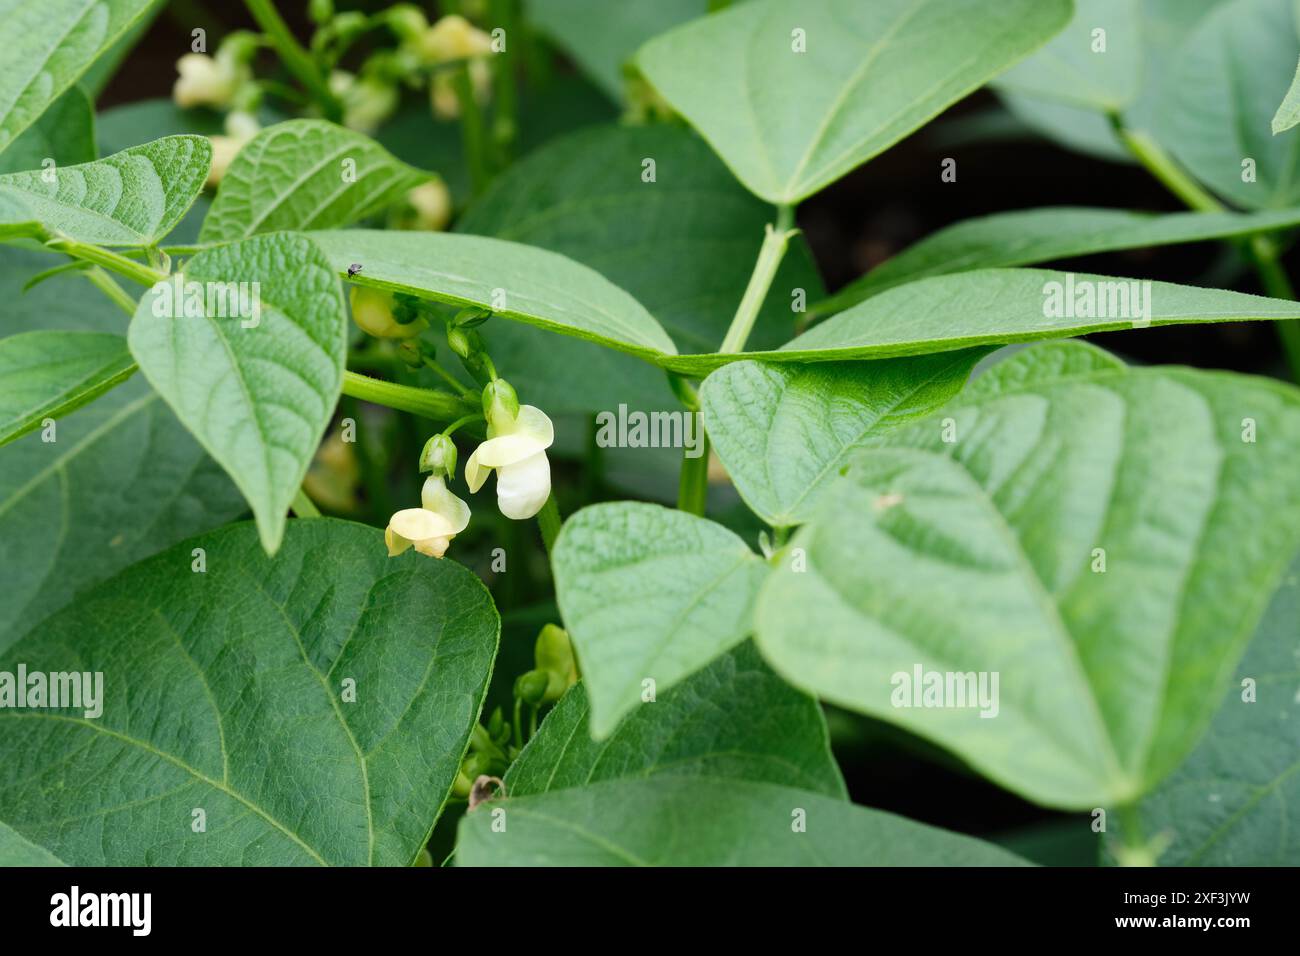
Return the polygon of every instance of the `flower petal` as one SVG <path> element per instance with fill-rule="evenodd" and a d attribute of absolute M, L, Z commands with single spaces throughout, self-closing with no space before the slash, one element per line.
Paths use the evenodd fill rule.
<path fill-rule="evenodd" d="M 498 468 L 497 487 L 498 506 L 503 515 L 514 520 L 521 520 L 533 517 L 539 512 L 549 497 L 551 489 L 551 479 L 548 459 L 543 450 L 521 461 Z"/>
<path fill-rule="evenodd" d="M 469 524 L 471 513 L 469 506 L 461 499 L 446 488 L 444 481 L 441 477 L 435 478 L 431 476 L 425 480 L 421 495 L 423 508 L 439 515 L 445 522 L 450 534 L 455 534 L 464 530 Z"/>
<path fill-rule="evenodd" d="M 476 493 L 482 486 L 491 471 L 490 467 L 481 466 L 479 462 L 479 452 L 477 448 L 471 455 L 465 466 L 465 479 L 471 493 Z"/>

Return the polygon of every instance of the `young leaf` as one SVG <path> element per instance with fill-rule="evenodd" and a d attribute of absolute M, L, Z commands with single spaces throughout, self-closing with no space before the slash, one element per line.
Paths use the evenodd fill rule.
<path fill-rule="evenodd" d="M 880 0 L 866 5 L 858 0 L 756 0 L 684 25 L 650 41 L 637 55 L 638 66 L 675 109 L 700 131 L 736 175 L 753 192 L 772 203 L 797 203 L 875 156 L 1033 50 L 1064 26 L 1072 12 L 1069 0 L 1008 0 L 992 5 L 974 0 Z"/>
<path fill-rule="evenodd" d="M 1111 806 L 1136 800 L 1178 764 L 1195 743 L 1270 594 L 1300 544 L 1300 503 L 1289 483 L 1300 467 L 1300 391 L 1267 380 L 1173 368 L 1124 370 L 1102 353 L 1076 342 L 1026 350 L 996 367 L 933 417 L 895 429 L 859 455 L 795 539 L 760 594 L 756 618 L 760 648 L 779 673 L 824 698 L 902 726 L 953 751 L 991 779 L 1039 803 L 1072 808 Z"/>
<path fill-rule="evenodd" d="M 733 533 L 706 519 L 648 503 L 618 502 L 587 507 L 566 520 L 554 550 L 552 562 L 559 608 L 576 647 L 591 707 L 591 733 L 596 740 L 608 737 L 623 717 L 742 641 L 751 632 L 753 600 L 768 566 Z"/>
<path fill-rule="evenodd" d="M 735 780 L 777 783 L 844 799 L 844 783 L 830 751 L 826 723 L 820 705 L 776 676 L 762 660 L 752 642 L 746 641 L 678 684 L 651 705 L 639 707 L 622 722 L 611 736 L 599 743 L 590 738 L 588 695 L 581 684 L 572 687 L 545 719 L 537 735 L 526 746 L 506 775 L 507 792 L 514 797 L 576 787 L 611 779 L 639 779 L 668 774 L 708 779 L 722 792 Z"/>
<path fill-rule="evenodd" d="M 203 136 L 168 136 L 87 164 L 0 175 L 0 200 L 11 199 L 28 215 L 17 215 L 0 206 L 0 236 L 57 234 L 88 243 L 109 246 L 146 246 L 160 241 L 180 221 L 202 188 L 211 160 L 211 143 Z"/>
<path fill-rule="evenodd" d="M 1285 88 L 1293 76 L 1300 51 L 1292 0 L 1232 0 L 1212 11 L 1184 41 L 1166 89 L 1156 131 L 1160 139 L 1195 176 L 1225 198 L 1244 208 L 1286 208 L 1300 203 L 1300 155 L 1290 138 L 1274 136 L 1270 124 L 1277 108 L 1278 91 Z"/>
<path fill-rule="evenodd" d="M 1086 0 L 1075 5 L 1075 14 L 1066 27 L 1035 53 L 1000 76 L 993 84 L 1000 90 L 1009 90 L 1060 101 L 1105 113 L 1118 113 L 1138 95 L 1142 70 L 1142 31 L 1141 0 Z"/>
<path fill-rule="evenodd" d="M 1293 564 L 1269 606 L 1205 736 L 1186 761 L 1141 803 L 1139 817 L 1147 838 L 1170 837 L 1168 848 L 1158 857 L 1161 865 L 1216 866 L 1300 866 L 1300 836 L 1290 824 L 1300 801 L 1300 782 L 1296 762 L 1300 747 L 1300 700 L 1297 696 L 1297 648 L 1300 635 L 1300 559 Z"/>
<path fill-rule="evenodd" d="M 246 512 L 240 494 L 142 380 L 136 378 L 57 424 L 53 442 L 33 433 L 0 450 L 0 581 L 0 652 L 44 618 L 75 599 L 80 592 L 182 538 L 217 526 Z"/>
<path fill-rule="evenodd" d="M 82 88 L 73 86 L 57 99 L 46 112 L 0 155 L 0 173 L 9 173 L 43 168 L 45 160 L 54 160 L 59 167 L 92 162 L 96 157 L 93 105 Z"/>
<path fill-rule="evenodd" d="M 723 787 L 711 780 L 665 775 L 643 780 L 613 780 L 555 792 L 485 804 L 461 819 L 455 862 L 462 866 L 1025 866 L 1025 861 L 991 844 L 811 792 L 761 782 L 729 781 Z M 493 826 L 497 810 L 505 813 L 505 830 Z"/>
<path fill-rule="evenodd" d="M 821 495 L 853 453 L 876 434 L 933 410 L 957 394 L 985 350 L 975 349 L 929 356 L 868 363 L 770 364 L 742 361 L 716 370 L 705 381 L 699 397 L 709 437 L 743 499 L 757 515 L 773 527 L 789 527 L 803 522 L 813 511 Z"/>
<path fill-rule="evenodd" d="M 889 290 L 828 319 L 773 352 L 675 356 L 659 359 L 662 366 L 686 374 L 699 374 L 735 360 L 754 358 L 777 362 L 796 362 L 868 359 L 927 354 L 985 345 L 1025 342 L 1113 330 L 1180 324 L 1300 318 L 1300 304 L 1287 300 L 1158 282 L 1031 269 L 986 269 L 927 278 Z"/>
<path fill-rule="evenodd" d="M 0 0 L 0 21 L 6 24 L 6 42 L 0 45 L 0 152 L 7 148 L 28 127 L 106 51 L 144 15 L 155 0 L 48 0 L 39 4 L 23 0 Z"/>
<path fill-rule="evenodd" d="M 338 278 L 320 250 L 301 235 L 286 233 L 255 237 L 202 252 L 187 263 L 183 275 L 158 283 L 141 301 L 128 331 L 129 348 L 147 379 L 209 453 L 226 469 L 253 509 L 266 551 L 274 554 L 283 531 L 286 512 L 329 421 L 341 390 L 346 351 L 346 318 Z"/>
<path fill-rule="evenodd" d="M 432 175 L 400 162 L 369 137 L 318 119 L 286 121 L 263 130 L 242 148 L 226 172 L 200 233 L 200 243 L 226 242 L 261 233 L 285 230 L 329 229 L 348 225 L 391 205 L 411 189 L 429 180 Z"/>
<path fill-rule="evenodd" d="M 1292 128 L 1300 123 L 1300 64 L 1298 64 L 1296 72 L 1283 100 L 1273 118 L 1271 128 L 1274 135 L 1278 134 Z"/>
<path fill-rule="evenodd" d="M 365 230 L 342 230 L 309 233 L 341 276 L 350 264 L 360 263 L 364 270 L 348 280 L 356 284 L 386 289 L 460 306 L 483 306 L 495 315 L 608 346 L 652 361 L 664 354 L 675 354 L 675 346 L 656 320 L 632 297 L 589 268 L 546 250 L 483 237 L 434 233 L 399 233 Z"/>
<path fill-rule="evenodd" d="M 59 866 L 67 865 L 44 849 L 28 841 L 11 828 L 0 822 L 0 866 L 6 867 Z"/>
<path fill-rule="evenodd" d="M 933 276 L 980 269 L 1020 266 L 1117 250 L 1177 244 L 1241 236 L 1300 225 L 1300 208 L 1244 214 L 1188 212 L 1155 215 L 1115 209 L 1074 207 L 1050 207 L 989 215 L 965 220 L 931 234 L 836 293 L 828 303 L 813 306 L 815 315 L 842 310 L 895 286 Z"/>
<path fill-rule="evenodd" d="M 235 525 L 189 541 L 129 569 L 45 622 L 0 659 L 0 669 L 13 672 L 21 660 L 29 672 L 85 672 L 103 674 L 102 715 L 86 716 L 86 708 L 0 709 L 0 816 L 17 834 L 74 865 L 409 865 L 421 850 L 452 784 L 477 719 L 497 646 L 499 620 L 485 587 L 461 565 L 413 554 L 389 560 L 379 531 L 346 521 L 294 520 L 276 560 L 266 558 L 252 524 Z M 202 549 L 203 573 L 196 573 L 196 549 Z"/>
<path fill-rule="evenodd" d="M 135 365 L 122 337 L 106 333 L 33 331 L 0 339 L 0 446 L 39 426 L 45 418 L 57 419 L 86 404 L 125 380 L 135 371 Z"/>
<path fill-rule="evenodd" d="M 584 73 L 596 81 L 609 98 L 619 103 L 625 99 L 625 65 L 644 42 L 676 25 L 706 14 L 709 8 L 708 0 L 657 0 L 653 3 L 619 3 L 603 5 L 596 15 L 585 0 L 532 0 L 527 7 L 530 23 L 563 50 Z"/>
<path fill-rule="evenodd" d="M 590 267 L 637 299 L 663 326 L 680 349 L 709 352 L 721 342 L 749 279 L 772 210 L 741 187 L 703 141 L 681 127 L 660 124 L 640 127 L 600 126 L 570 135 L 539 149 L 502 175 L 459 221 L 458 230 L 549 249 Z M 625 403 L 634 408 L 673 407 L 662 372 L 589 343 L 559 341 L 541 331 L 509 322 L 484 330 L 497 364 L 531 383 L 529 392 L 540 406 L 599 412 Z M 816 302 L 822 287 L 805 242 L 795 237 L 749 339 L 754 348 L 775 348 L 790 338 L 797 315 L 792 309 L 794 289 L 802 289 L 804 302 Z M 585 375 L 558 384 L 552 371 L 557 367 L 582 367 Z M 653 181 L 645 181 L 647 158 L 654 160 Z"/>

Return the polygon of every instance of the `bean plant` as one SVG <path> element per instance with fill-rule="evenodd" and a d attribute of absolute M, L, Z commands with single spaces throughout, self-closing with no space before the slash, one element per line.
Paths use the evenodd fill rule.
<path fill-rule="evenodd" d="M 245 8 L 137 0 L 0 0 L 0 283 L 0 863 L 90 865 L 1013 865 L 1056 861 L 976 820 L 958 831 L 852 799 L 839 760 L 863 734 L 889 737 L 913 762 L 1000 794 L 1070 834 L 1096 865 L 1297 864 L 1300 612 L 1300 311 L 1283 260 L 1300 219 L 1300 36 L 1292 0 L 461 0 L 434 5 L 246 2 Z M 923 153 L 936 196 L 975 175 L 963 162 L 1011 127 L 1084 158 L 1098 205 L 1031 209 L 1005 194 L 1000 212 L 939 228 L 832 292 L 821 279 L 801 207 L 917 131 L 943 134 Z M 1156 326 L 1265 321 L 1276 377 L 1137 362 L 1127 349 Z M 1114 275 L 1049 268 L 1098 253 L 1197 243 L 1217 247 L 1220 268 L 1193 285 Z M 187 38 L 168 52 L 170 97 L 95 108 L 158 36 Z M 1167 192 L 1172 213 L 1113 207 L 1105 184 L 1121 163 Z"/>

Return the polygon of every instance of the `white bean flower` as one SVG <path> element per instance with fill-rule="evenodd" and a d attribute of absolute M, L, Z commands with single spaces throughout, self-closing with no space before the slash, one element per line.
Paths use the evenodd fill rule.
<path fill-rule="evenodd" d="M 499 510 L 507 517 L 516 520 L 531 518 L 539 512 L 549 497 L 551 488 L 549 463 L 545 451 L 554 441 L 553 424 L 546 414 L 534 406 L 520 405 L 517 416 L 489 415 L 488 439 L 473 452 L 465 466 L 465 477 L 471 492 L 477 492 L 494 468 L 497 472 L 497 494 Z"/>
<path fill-rule="evenodd" d="M 173 99 L 178 106 L 185 108 L 204 105 L 222 109 L 230 105 L 236 92 L 244 78 L 244 70 L 231 56 L 212 57 L 203 53 L 187 53 L 177 61 L 176 66 L 179 75 L 173 87 Z"/>
<path fill-rule="evenodd" d="M 385 539 L 390 557 L 398 555 L 413 547 L 420 553 L 438 558 L 443 557 L 452 539 L 467 527 L 470 519 L 470 509 L 466 503 L 448 490 L 442 476 L 427 478 L 422 490 L 422 507 L 399 510 L 391 518 L 385 533 Z"/>

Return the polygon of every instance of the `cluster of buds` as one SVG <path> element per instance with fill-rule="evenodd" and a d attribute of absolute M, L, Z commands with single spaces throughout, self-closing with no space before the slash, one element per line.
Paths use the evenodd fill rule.
<path fill-rule="evenodd" d="M 215 187 L 241 148 L 259 132 L 261 127 L 255 115 L 262 96 L 261 86 L 253 79 L 250 62 L 261 41 L 258 36 L 246 31 L 236 31 L 225 38 L 213 56 L 199 52 L 187 53 L 176 62 L 178 77 L 173 87 L 173 100 L 181 108 L 206 107 L 225 113 L 224 133 L 211 136 L 213 154 L 207 185 Z"/>

